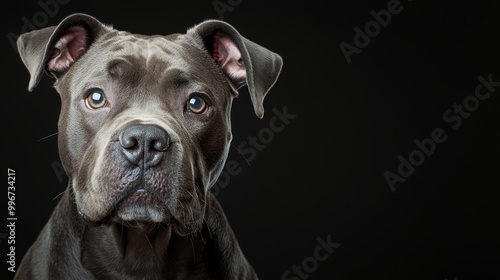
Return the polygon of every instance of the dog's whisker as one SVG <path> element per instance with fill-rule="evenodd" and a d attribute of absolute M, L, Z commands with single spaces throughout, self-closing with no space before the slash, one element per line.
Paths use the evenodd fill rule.
<path fill-rule="evenodd" d="M 154 252 L 154 248 L 149 239 L 147 235 L 148 234 L 144 234 L 145 237 L 152 251 L 153 252 Z M 156 257 L 157 257 L 156 254 L 152 254 Z"/>
<path fill-rule="evenodd" d="M 188 212 L 187 215 L 187 216 L 191 218 L 191 222 L 194 218 L 193 211 L 192 207 L 189 207 L 185 201 L 180 200 L 181 208 L 186 210 Z M 186 193 L 192 197 L 194 199 L 195 199 L 194 195 L 189 191 L 185 191 L 184 193 Z"/>
<path fill-rule="evenodd" d="M 41 138 L 36 141 L 39 142 L 54 136 L 58 135 L 58 132 L 56 132 L 54 133 L 49 135 Z"/>
<path fill-rule="evenodd" d="M 55 196 L 52 200 L 53 201 L 59 197 L 60 196 L 64 194 L 68 189 L 65 190 Z"/>
<path fill-rule="evenodd" d="M 189 236 L 190 236 L 190 241 L 192 249 L 193 255 L 194 256 L 196 257 L 196 253 L 195 246 L 193 241 L 194 237 L 194 234 L 191 233 Z"/>
<path fill-rule="evenodd" d="M 194 199 L 196 199 L 194 195 L 189 191 L 186 192 Z M 195 184 L 195 188 L 197 189 L 198 188 L 197 184 Z"/>
<path fill-rule="evenodd" d="M 212 207 L 210 208 L 217 212 L 221 215 L 223 215 L 223 212 L 217 208 L 213 207 L 215 206 L 209 205 L 209 207 Z"/>
<path fill-rule="evenodd" d="M 159 225 L 162 229 L 167 230 L 169 229 L 166 227 L 165 226 L 163 223 L 159 223 Z"/>
<path fill-rule="evenodd" d="M 120 239 L 121 242 L 123 239 L 124 227 L 124 223 L 122 220 L 120 224 L 121 224 Z"/>
<path fill-rule="evenodd" d="M 191 222 L 194 217 L 192 211 L 194 210 L 190 207 L 188 207 L 187 203 L 183 201 L 181 201 L 182 208 L 187 210 L 187 216 L 191 218 L 191 220 L 190 218 Z"/>
<path fill-rule="evenodd" d="M 245 156 L 236 146 L 231 143 L 230 147 L 234 148 L 238 153 L 239 154 L 242 156 L 246 163 L 249 167 L 251 166 L 250 163 Z"/>

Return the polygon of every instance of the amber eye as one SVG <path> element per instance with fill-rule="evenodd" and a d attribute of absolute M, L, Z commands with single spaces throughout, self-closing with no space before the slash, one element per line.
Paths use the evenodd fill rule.
<path fill-rule="evenodd" d="M 107 104 L 107 100 L 103 92 L 99 90 L 92 90 L 85 100 L 85 103 L 88 108 L 93 109 L 97 109 L 105 107 Z"/>
<path fill-rule="evenodd" d="M 201 97 L 197 95 L 194 95 L 188 100 L 187 107 L 190 111 L 196 114 L 200 114 L 206 111 L 208 107 L 206 101 Z"/>

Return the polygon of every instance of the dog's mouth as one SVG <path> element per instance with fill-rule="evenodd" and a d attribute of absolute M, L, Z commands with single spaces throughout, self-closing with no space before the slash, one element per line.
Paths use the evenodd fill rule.
<path fill-rule="evenodd" d="M 130 222 L 157 223 L 168 223 L 170 217 L 168 209 L 165 204 L 160 201 L 157 196 L 154 195 L 142 188 L 139 188 L 134 190 L 119 200 L 111 210 L 99 221 L 92 220 L 83 213 L 84 212 L 79 211 L 81 218 L 88 224 L 92 226 L 99 226 L 104 223 Z"/>
<path fill-rule="evenodd" d="M 142 188 L 135 190 L 116 204 L 114 211 L 111 214 L 121 220 L 126 222 L 131 221 L 160 223 L 168 222 L 167 219 L 168 209 L 158 198 L 149 192 Z"/>
<path fill-rule="evenodd" d="M 170 210 L 166 203 L 159 198 L 159 196 L 143 188 L 139 187 L 126 195 L 117 202 L 114 207 L 105 217 L 98 221 L 93 221 L 79 210 L 79 215 L 88 225 L 96 227 L 106 224 L 120 224 L 125 226 L 129 226 L 137 228 L 149 228 L 153 226 L 160 225 L 163 227 L 172 227 L 179 235 L 183 236 L 192 233 L 199 229 L 199 223 L 192 221 L 180 221 Z"/>

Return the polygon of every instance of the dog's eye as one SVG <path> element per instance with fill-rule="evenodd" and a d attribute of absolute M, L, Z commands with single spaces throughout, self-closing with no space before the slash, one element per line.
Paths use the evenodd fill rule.
<path fill-rule="evenodd" d="M 188 102 L 187 106 L 190 111 L 197 114 L 200 114 L 206 111 L 208 106 L 207 105 L 206 101 L 201 97 L 199 96 L 192 96 L 188 101 Z"/>
<path fill-rule="evenodd" d="M 105 96 L 103 92 L 99 90 L 94 90 L 86 97 L 85 102 L 88 108 L 93 109 L 97 109 L 105 107 L 107 105 L 107 101 Z"/>

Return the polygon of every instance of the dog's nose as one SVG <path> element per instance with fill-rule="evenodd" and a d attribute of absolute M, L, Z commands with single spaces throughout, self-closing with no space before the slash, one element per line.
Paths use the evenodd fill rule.
<path fill-rule="evenodd" d="M 126 158 L 132 163 L 138 165 L 142 165 L 145 167 L 149 167 L 154 166 L 160 163 L 163 157 L 164 153 L 170 145 L 170 138 L 167 132 L 162 128 L 156 125 L 137 124 L 128 127 L 121 132 L 118 138 L 121 149 Z"/>

